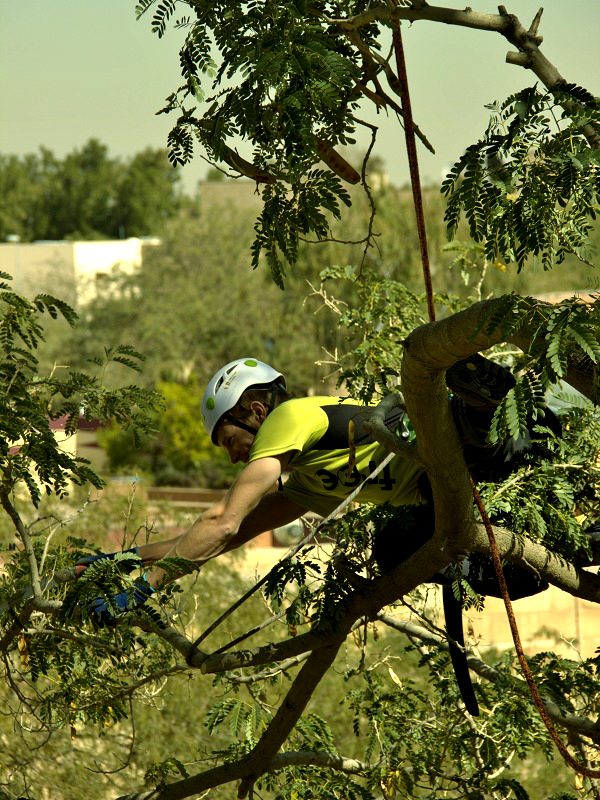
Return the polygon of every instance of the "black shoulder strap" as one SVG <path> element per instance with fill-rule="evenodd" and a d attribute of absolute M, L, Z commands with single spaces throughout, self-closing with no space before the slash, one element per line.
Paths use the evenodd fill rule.
<path fill-rule="evenodd" d="M 346 449 L 349 445 L 348 439 L 349 423 L 352 419 L 355 426 L 355 435 L 354 439 L 357 446 L 373 443 L 375 441 L 371 434 L 365 431 L 364 424 L 369 419 L 372 408 L 348 403 L 322 405 L 321 408 L 328 418 L 328 428 L 321 438 L 310 448 L 316 450 L 325 450 Z M 385 424 L 389 429 L 394 431 L 401 422 L 406 413 L 400 409 L 396 408 L 385 418 Z"/>

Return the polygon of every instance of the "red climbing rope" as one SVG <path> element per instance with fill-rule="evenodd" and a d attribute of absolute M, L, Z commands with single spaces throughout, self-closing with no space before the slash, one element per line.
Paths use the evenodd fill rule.
<path fill-rule="evenodd" d="M 396 21 L 393 32 L 393 42 L 396 58 L 402 107 L 404 114 L 404 127 L 410 174 L 416 217 L 429 317 L 429 321 L 433 322 L 436 318 L 434 302 L 424 214 L 415 135 L 406 68 L 399 21 Z"/>
<path fill-rule="evenodd" d="M 516 620 L 504 576 L 501 562 L 492 526 L 480 496 L 471 477 L 472 492 L 481 515 L 489 540 L 492 557 L 506 610 L 513 640 L 522 671 L 529 687 L 532 697 L 541 717 L 564 760 L 576 771 L 590 778 L 600 778 L 600 770 L 593 770 L 577 762 L 567 750 L 548 715 L 531 672 L 524 653 Z"/>

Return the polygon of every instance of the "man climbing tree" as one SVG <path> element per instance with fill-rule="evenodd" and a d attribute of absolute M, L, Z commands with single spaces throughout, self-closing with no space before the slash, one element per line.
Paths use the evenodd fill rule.
<path fill-rule="evenodd" d="M 286 401 L 286 382 L 282 374 L 252 357 L 232 361 L 215 374 L 202 397 L 202 417 L 211 440 L 226 450 L 232 462 L 248 464 L 222 501 L 203 514 L 182 537 L 129 550 L 147 568 L 162 559 L 175 555 L 199 565 L 222 553 L 238 547 L 260 533 L 290 523 L 310 510 L 325 517 L 338 514 L 348 503 L 350 494 L 356 502 L 404 508 L 374 537 L 373 556 L 380 570 L 387 573 L 407 558 L 434 534 L 434 518 L 427 476 L 417 464 L 399 456 L 390 460 L 385 448 L 368 433 L 369 410 L 363 406 L 342 402 L 337 398 L 313 397 Z M 493 446 L 486 441 L 493 414 L 516 381 L 508 370 L 478 355 L 450 367 L 445 376 L 451 391 L 452 414 L 471 473 L 497 483 L 522 463 L 523 452 L 534 455 L 539 437 L 533 430 L 516 442 L 510 437 Z M 125 590 L 109 600 L 100 597 L 89 608 L 97 625 L 115 625 L 115 613 L 139 607 L 172 576 L 157 568 L 136 580 L 133 595 Z M 501 596 L 490 562 L 485 579 L 479 563 L 473 570 L 467 558 L 460 566 L 471 591 Z M 512 600 L 538 592 L 548 585 L 518 568 L 513 568 L 510 593 Z M 385 427 L 405 440 L 415 436 L 406 413 L 396 409 L 385 418 Z M 463 697 L 471 713 L 478 714 L 477 702 L 468 683 L 458 671 Z M 545 429 L 560 436 L 560 423 L 548 407 L 540 410 Z M 77 564 L 84 567 L 105 559 L 115 560 L 116 553 L 84 557 Z M 451 591 L 444 594 L 447 623 L 452 619 L 454 598 Z M 447 571 L 429 577 L 450 587 L 454 576 Z M 464 647 L 462 629 L 457 625 L 448 633 Z M 457 671 L 460 650 L 451 649 Z M 291 472 L 284 485 L 280 480 L 285 471 Z M 280 491 L 271 491 L 278 481 Z"/>
<path fill-rule="evenodd" d="M 72 569 L 62 554 L 63 581 L 83 573 L 50 607 L 38 580 L 32 600 L 7 601 L 13 611 L 0 644 L 13 655 L 20 635 L 36 658 L 36 676 L 60 672 L 65 719 L 85 706 L 62 663 L 85 663 L 89 686 L 105 687 L 101 669 L 84 648 L 105 646 L 113 665 L 138 652 L 134 625 L 144 628 L 165 650 L 207 673 L 263 681 L 300 664 L 284 697 L 269 707 L 256 692 L 248 715 L 229 697 L 210 716 L 213 728 L 228 718 L 235 736 L 245 723 L 248 736 L 219 754 L 219 764 L 189 776 L 170 755 L 153 773 L 157 788 L 125 795 L 130 800 L 168 800 L 196 795 L 221 784 L 239 782 L 238 797 L 250 797 L 259 781 L 284 798 L 466 797 L 523 798 L 525 790 L 509 771 L 510 760 L 550 741 L 536 714 L 542 715 L 558 747 L 592 797 L 597 791 L 598 658 L 587 659 L 576 669 L 560 658 L 529 660 L 515 644 L 526 678 L 501 659 L 491 667 L 470 654 L 468 665 L 486 681 L 478 696 L 487 711 L 477 723 L 444 673 L 448 643 L 432 625 L 391 621 L 384 610 L 450 565 L 491 554 L 502 587 L 500 557 L 578 598 L 600 602 L 600 578 L 584 568 L 596 559 L 588 537 L 598 521 L 597 482 L 598 420 L 590 404 L 568 417 L 564 441 L 552 436 L 544 406 L 544 392 L 564 380 L 595 403 L 598 397 L 598 305 L 571 300 L 555 307 L 517 294 L 484 300 L 433 321 L 440 302 L 428 280 L 424 225 L 420 222 L 429 323 L 418 325 L 418 298 L 407 295 L 400 313 L 389 305 L 391 286 L 366 269 L 375 234 L 375 216 L 368 223 L 355 285 L 365 298 L 364 309 L 343 319 L 364 335 L 342 374 L 355 400 L 374 404 L 367 434 L 402 461 L 411 503 L 426 499 L 417 477 L 426 473 L 436 522 L 432 533 L 412 555 L 381 575 L 369 572 L 367 554 L 388 521 L 380 506 L 346 515 L 337 528 L 338 555 L 321 568 L 306 554 L 286 559 L 262 582 L 276 612 L 285 616 L 291 636 L 250 650 L 236 650 L 237 638 L 210 654 L 199 650 L 207 635 L 186 634 L 172 624 L 174 613 L 144 602 L 83 642 L 79 640 L 82 615 L 110 622 L 119 606 L 133 606 L 149 592 L 118 565 L 135 562 L 128 553 Z M 501 6 L 498 15 L 436 7 L 417 0 L 387 4 L 190 3 L 191 16 L 174 21 L 187 32 L 180 56 L 184 85 L 169 98 L 165 110 L 179 113 L 169 141 L 172 162 L 186 163 L 197 139 L 215 164 L 256 180 L 263 202 L 252 253 L 254 267 L 266 261 L 276 282 L 284 286 L 286 264 L 294 264 L 301 237 L 327 238 L 331 221 L 351 199 L 344 183 L 368 188 L 368 155 L 359 172 L 340 151 L 360 124 L 359 101 L 401 117 L 409 138 L 428 139 L 412 121 L 399 25 L 402 20 L 463 25 L 504 36 L 515 49 L 508 61 L 534 72 L 540 84 L 497 105 L 487 133 L 464 153 L 444 183 L 449 233 L 454 235 L 462 215 L 487 262 L 527 269 L 532 258 L 548 270 L 570 253 L 587 259 L 588 235 L 597 209 L 599 110 L 590 93 L 566 81 L 541 52 L 540 13 L 528 28 Z M 267 492 L 284 468 L 301 458 L 303 443 L 288 442 L 283 452 L 254 458 L 271 427 L 295 406 L 252 398 L 243 423 L 258 431 L 253 452 L 248 431 L 216 416 L 211 430 L 236 459 L 248 455 L 249 463 L 225 504 L 249 493 L 223 529 L 208 517 L 147 575 L 151 582 L 172 588 L 162 577 L 180 575 L 187 559 L 202 561 L 235 541 L 262 502 L 286 502 L 284 519 L 306 507 L 306 476 L 292 475 L 289 495 Z M 358 666 L 365 685 L 350 696 L 356 732 L 369 731 L 362 761 L 343 757 L 325 723 L 304 711 L 346 640 L 377 620 L 408 633 L 430 671 L 434 702 L 390 671 L 391 689 L 373 667 Z M 472 483 L 457 400 L 449 402 L 447 378 L 458 365 L 478 364 L 477 354 L 501 344 L 511 344 L 517 381 L 492 398 L 498 407 L 484 427 L 467 423 L 486 436 L 484 450 L 536 434 L 550 450 L 540 466 L 529 459 L 501 487 Z M 51 614 L 64 626 L 61 661 L 36 630 L 21 630 L 33 614 Z M 138 13 L 151 12 L 154 30 L 161 36 L 177 4 L 171 0 L 140 0 Z M 15 589 L 37 577 L 36 550 L 21 530 L 25 552 Z M 405 439 L 385 423 L 401 401 L 393 392 L 399 379 L 410 428 Z M 410 143 L 414 195 L 420 220 L 418 170 Z M 243 158 L 233 147 L 236 134 L 253 150 Z M 351 441 L 347 442 L 348 483 L 353 482 Z M 117 701 L 106 694 L 100 708 L 107 715 Z M 150 564 L 164 551 L 140 551 Z M 252 476 L 262 461 L 269 465 L 268 474 Z M 165 776 L 175 771 L 184 776 L 167 785 Z M 334 480 L 323 474 L 318 495 Z M 145 680 L 149 670 L 140 669 L 134 680 Z M 449 384 L 459 398 L 466 387 Z M 212 62 L 215 45 L 222 63 Z M 456 575 L 457 595 L 465 583 Z"/>

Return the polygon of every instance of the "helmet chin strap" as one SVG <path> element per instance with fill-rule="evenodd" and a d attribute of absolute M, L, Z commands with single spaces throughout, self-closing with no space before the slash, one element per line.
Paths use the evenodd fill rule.
<path fill-rule="evenodd" d="M 223 419 L 255 436 L 259 429 L 260 428 L 254 428 L 242 421 L 232 416 L 227 412 L 223 417 Z M 274 409 L 275 404 L 275 400 L 278 390 L 277 386 L 273 385 L 271 392 L 271 396 L 268 404 L 268 408 L 266 416 Z"/>
<path fill-rule="evenodd" d="M 244 430 L 255 436 L 258 431 L 258 428 L 254 428 L 248 425 L 242 421 L 233 417 L 228 414 L 225 414 L 222 419 L 227 421 L 231 424 Z"/>

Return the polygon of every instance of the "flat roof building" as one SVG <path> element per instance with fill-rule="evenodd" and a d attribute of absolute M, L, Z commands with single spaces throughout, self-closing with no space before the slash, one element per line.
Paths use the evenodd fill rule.
<path fill-rule="evenodd" d="M 88 241 L 41 241 L 30 243 L 10 242 L 0 243 L 0 269 L 12 276 L 14 290 L 30 299 L 40 293 L 49 293 L 76 307 L 87 304 L 95 295 L 98 282 L 117 267 L 127 272 L 132 272 L 141 266 L 144 248 L 161 244 L 158 238 L 131 238 L 122 240 Z"/>

